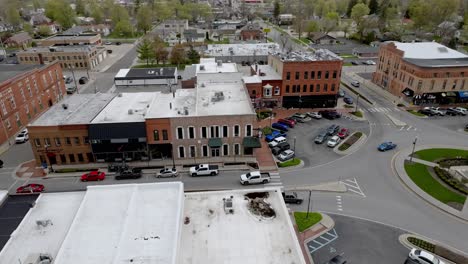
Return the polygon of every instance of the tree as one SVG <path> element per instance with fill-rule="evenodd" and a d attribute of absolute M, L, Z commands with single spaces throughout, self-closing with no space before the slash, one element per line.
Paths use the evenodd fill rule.
<path fill-rule="evenodd" d="M 285 49 L 287 44 L 288 44 L 289 40 L 289 38 L 288 34 L 282 33 L 281 32 L 280 39 L 281 46 L 283 53 Z"/>
<path fill-rule="evenodd" d="M 322 32 L 326 33 L 326 34 L 337 29 L 339 24 L 340 20 L 339 14 L 335 12 L 330 12 L 326 14 L 324 19 L 322 19 Z"/>
<path fill-rule="evenodd" d="M 24 31 L 30 34 L 30 36 L 32 36 L 34 32 L 33 26 L 29 23 L 28 22 L 24 22 L 22 25 L 23 31 Z"/>
<path fill-rule="evenodd" d="M 369 4 L 370 14 L 375 14 L 377 13 L 379 8 L 379 4 L 377 0 L 370 0 Z"/>
<path fill-rule="evenodd" d="M 280 9 L 280 5 L 278 0 L 277 0 L 274 2 L 273 17 L 275 22 L 277 23 L 278 21 L 281 10 Z"/>
<path fill-rule="evenodd" d="M 319 32 L 320 28 L 318 22 L 314 21 L 309 21 L 306 26 L 305 29 L 305 30 L 307 33 L 307 35 L 309 38 L 312 37 L 312 33 L 317 32 Z"/>
<path fill-rule="evenodd" d="M 446 0 L 442 1 L 436 0 L 411 0 L 408 7 L 408 12 L 412 21 L 414 22 L 414 28 L 421 29 L 432 30 L 443 21 L 448 20 L 456 14 L 460 5 L 459 0 Z"/>
<path fill-rule="evenodd" d="M 18 8 L 14 3 L 10 3 L 12 4 L 8 4 L 6 15 L 6 21 L 16 28 L 20 26 L 21 24 L 21 20 L 22 20 L 19 13 Z"/>
<path fill-rule="evenodd" d="M 144 32 L 145 35 L 147 31 L 151 29 L 152 21 L 151 14 L 151 10 L 146 8 L 139 9 L 136 19 L 137 17 L 137 29 Z"/>
<path fill-rule="evenodd" d="M 90 15 L 93 19 L 94 18 L 95 23 L 98 24 L 102 23 L 104 20 L 104 14 L 102 9 L 100 5 L 99 5 L 95 2 L 91 2 L 89 8 Z"/>
<path fill-rule="evenodd" d="M 133 35 L 133 27 L 130 22 L 131 21 L 126 20 L 122 20 L 117 23 L 114 28 L 113 33 L 118 36 L 127 37 L 132 37 Z"/>
<path fill-rule="evenodd" d="M 140 0 L 135 0 L 134 3 L 134 14 L 138 14 L 138 12 L 140 8 Z"/>
<path fill-rule="evenodd" d="M 45 8 L 46 10 L 45 15 L 54 21 L 55 21 L 61 25 L 64 29 L 67 29 L 73 26 L 75 19 L 75 13 L 74 11 L 66 1 L 62 0 L 48 0 Z"/>
<path fill-rule="evenodd" d="M 357 3 L 358 5 L 358 0 L 350 0 L 348 3 L 348 7 L 346 13 L 347 17 L 350 18 L 351 16 L 352 9 Z"/>
<path fill-rule="evenodd" d="M 199 53 L 195 50 L 194 51 L 193 46 L 190 46 L 190 50 L 187 53 L 187 57 L 190 63 L 195 64 L 199 63 L 200 57 Z"/>
<path fill-rule="evenodd" d="M 351 14 L 351 18 L 355 21 L 359 34 L 360 32 L 361 40 L 362 38 L 363 30 L 364 30 L 363 26 L 365 18 L 365 16 L 369 14 L 370 10 L 365 4 L 361 3 L 357 4 L 352 8 Z"/>
<path fill-rule="evenodd" d="M 146 65 L 149 65 L 149 62 L 155 58 L 151 43 L 149 40 L 145 39 L 137 46 L 137 48 L 138 58 L 141 60 L 146 61 Z"/>
<path fill-rule="evenodd" d="M 178 44 L 172 48 L 170 60 L 171 64 L 177 65 L 184 64 L 185 64 L 186 58 L 184 49 L 182 45 Z"/>
<path fill-rule="evenodd" d="M 84 15 L 85 13 L 85 5 L 83 1 L 84 0 L 76 0 L 75 3 L 75 10 L 78 15 Z"/>
<path fill-rule="evenodd" d="M 159 64 L 159 62 L 162 62 L 164 64 L 165 64 L 168 58 L 169 54 L 165 46 L 165 43 L 159 37 L 155 37 L 155 38 L 152 44 L 153 44 L 153 49 L 155 56 L 156 63 Z"/>
<path fill-rule="evenodd" d="M 126 9 L 122 6 L 118 5 L 113 5 L 113 8 L 111 14 L 112 23 L 115 25 L 116 25 L 121 21 L 125 21 L 129 23 L 130 18 L 128 13 Z"/>
<path fill-rule="evenodd" d="M 347 34 L 349 34 L 351 30 L 352 26 L 350 22 L 345 22 L 341 24 L 341 29 L 344 33 L 344 37 L 347 38 Z"/>
<path fill-rule="evenodd" d="M 39 26 L 39 28 L 37 30 L 37 34 L 42 37 L 46 37 L 52 35 L 52 32 L 49 26 L 45 25 L 41 25 L 43 26 Z"/>

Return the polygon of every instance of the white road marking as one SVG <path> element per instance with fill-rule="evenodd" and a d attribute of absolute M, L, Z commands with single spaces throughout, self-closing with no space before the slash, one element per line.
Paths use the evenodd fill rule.
<path fill-rule="evenodd" d="M 309 249 L 310 254 L 314 253 L 314 252 L 323 247 L 329 244 L 338 238 L 338 234 L 337 234 L 335 229 L 333 227 L 333 229 L 318 237 L 313 240 L 312 240 L 307 243 L 310 250 Z M 327 241 L 325 244 L 318 242 L 317 239 L 322 239 L 326 241 Z M 320 245 L 319 247 L 313 246 L 308 243 L 315 243 Z M 329 239 L 325 239 L 324 236 L 327 235 L 331 238 Z"/>
<path fill-rule="evenodd" d="M 364 197 L 366 197 L 366 195 L 365 195 L 357 182 L 357 179 L 355 178 L 351 179 L 348 179 L 341 182 L 346 185 L 348 191 L 350 191 L 360 195 Z"/>
<path fill-rule="evenodd" d="M 404 128 L 404 126 L 400 128 L 400 130 L 401 132 Z"/>

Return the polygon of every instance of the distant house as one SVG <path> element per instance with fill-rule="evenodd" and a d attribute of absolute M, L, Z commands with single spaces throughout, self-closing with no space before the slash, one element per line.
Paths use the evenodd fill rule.
<path fill-rule="evenodd" d="M 184 35 L 184 39 L 188 42 L 204 42 L 204 41 L 206 37 L 206 31 L 195 29 L 186 29 L 183 34 Z"/>
<path fill-rule="evenodd" d="M 352 54 L 360 58 L 374 58 L 378 57 L 379 49 L 379 47 L 372 47 L 368 46 L 370 47 L 364 47 L 354 48 Z"/>
<path fill-rule="evenodd" d="M 29 21 L 32 26 L 38 26 L 50 23 L 51 21 L 50 19 L 45 16 L 45 14 L 41 13 L 36 13 L 38 14 L 33 14 L 30 19 L 30 21 Z"/>
<path fill-rule="evenodd" d="M 280 14 L 279 17 L 279 21 L 278 21 L 280 25 L 288 25 L 292 24 L 295 17 L 294 15 L 290 14 Z"/>
<path fill-rule="evenodd" d="M 184 19 L 185 20 L 167 20 L 156 26 L 156 31 L 163 31 L 163 33 L 176 32 L 182 34 L 184 31 L 188 29 L 188 20 Z"/>
<path fill-rule="evenodd" d="M 79 25 L 90 25 L 94 24 L 95 20 L 94 18 L 90 17 L 79 17 L 75 18 L 77 19 Z"/>
<path fill-rule="evenodd" d="M 315 44 L 335 44 L 337 43 L 337 39 L 334 37 L 322 32 L 314 32 L 316 33 L 312 33 L 311 41 Z"/>
<path fill-rule="evenodd" d="M 0 22 L 0 32 L 12 31 L 14 28 L 13 26 L 5 22 L 1 21 Z"/>
<path fill-rule="evenodd" d="M 14 35 L 6 40 L 5 43 L 7 47 L 26 48 L 31 45 L 32 41 L 32 39 L 27 32 L 23 32 Z"/>
<path fill-rule="evenodd" d="M 95 24 L 91 25 L 87 25 L 75 26 L 63 32 L 63 34 L 67 34 L 70 35 L 88 33 L 88 32 L 97 33 L 101 34 L 101 36 L 106 36 L 110 34 L 110 26 L 105 24 Z"/>
<path fill-rule="evenodd" d="M 240 31 L 240 40 L 248 41 L 249 40 L 263 40 L 264 36 L 263 28 L 257 23 L 248 23 L 248 24 L 241 28 Z"/>

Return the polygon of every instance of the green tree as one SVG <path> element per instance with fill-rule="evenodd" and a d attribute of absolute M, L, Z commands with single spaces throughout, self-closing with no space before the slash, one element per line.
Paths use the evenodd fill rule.
<path fill-rule="evenodd" d="M 42 7 L 42 5 L 40 1 L 41 0 L 33 0 L 32 2 L 34 10 L 36 10 Z"/>
<path fill-rule="evenodd" d="M 156 1 L 154 11 L 154 15 L 159 21 L 163 21 L 175 15 L 175 10 L 174 5 L 166 4 L 162 4 Z"/>
<path fill-rule="evenodd" d="M 274 4 L 273 15 L 274 20 L 277 24 L 279 16 L 281 11 L 280 8 L 280 4 L 278 0 L 275 0 Z"/>
<path fill-rule="evenodd" d="M 358 0 L 349 0 L 347 9 L 346 14 L 349 19 L 351 16 L 352 9 L 357 3 L 358 5 Z"/>
<path fill-rule="evenodd" d="M 75 19 L 75 14 L 74 10 L 70 7 L 69 3 L 63 0 L 48 0 L 46 3 L 46 13 L 45 11 L 46 16 L 60 24 L 64 29 L 67 29 L 73 26 Z"/>
<path fill-rule="evenodd" d="M 95 2 L 91 2 L 89 6 L 90 17 L 94 18 L 96 24 L 99 24 L 104 22 L 104 13 L 100 5 L 99 5 Z"/>
<path fill-rule="evenodd" d="M 379 4 L 377 0 L 370 0 L 369 3 L 370 14 L 375 14 L 377 13 L 379 8 Z"/>
<path fill-rule="evenodd" d="M 113 32 L 116 36 L 127 37 L 133 37 L 133 27 L 130 22 L 129 20 L 124 20 L 117 22 L 117 23 L 114 28 Z"/>
<path fill-rule="evenodd" d="M 146 8 L 140 8 L 137 14 L 137 29 L 144 32 L 144 34 L 151 29 L 152 22 L 151 11 L 150 9 Z"/>
<path fill-rule="evenodd" d="M 135 0 L 134 3 L 134 13 L 137 14 L 138 14 L 138 12 L 140 8 L 141 1 L 139 0 Z"/>
<path fill-rule="evenodd" d="M 319 24 L 315 21 L 314 22 L 313 20 L 308 22 L 305 28 L 306 33 L 307 31 L 308 37 L 311 37 L 312 33 L 317 32 L 320 30 Z"/>
<path fill-rule="evenodd" d="M 448 20 L 457 13 L 460 4 L 459 0 L 446 0 L 442 1 L 436 0 L 411 0 L 408 7 L 408 12 L 412 21 L 414 22 L 414 28 L 421 29 L 432 30 L 443 21 Z"/>
<path fill-rule="evenodd" d="M 362 40 L 363 34 L 362 36 L 363 32 L 364 28 L 363 29 L 365 18 L 365 16 L 369 14 L 370 10 L 366 4 L 360 3 L 358 4 L 356 4 L 352 9 L 351 14 L 351 18 L 355 21 L 358 32 L 360 35 Z"/>
<path fill-rule="evenodd" d="M 37 30 L 37 34 L 42 37 L 46 37 L 52 35 L 52 32 L 49 26 L 45 25 L 41 25 L 43 26 L 39 26 L 39 28 Z"/>
<path fill-rule="evenodd" d="M 347 38 L 347 36 L 350 32 L 352 28 L 352 26 L 350 22 L 348 21 L 343 23 L 342 22 L 340 29 L 341 27 L 341 29 L 344 33 L 344 37 Z"/>
<path fill-rule="evenodd" d="M 340 19 L 340 17 L 338 13 L 336 12 L 328 12 L 322 20 L 322 30 L 324 33 L 328 33 L 337 29 L 339 25 Z"/>
<path fill-rule="evenodd" d="M 22 25 L 23 31 L 24 31 L 30 34 L 31 37 L 34 33 L 34 30 L 32 25 L 30 23 L 26 22 L 25 21 Z"/>
<path fill-rule="evenodd" d="M 155 56 L 154 57 L 154 52 L 152 48 L 152 45 L 150 41 L 146 39 L 144 39 L 137 47 L 138 58 L 143 61 L 146 61 L 146 65 L 149 65 L 149 62 L 153 60 Z M 120 23 L 123 21 L 119 22 Z"/>
<path fill-rule="evenodd" d="M 84 0 L 76 0 L 75 3 L 75 10 L 78 15 L 85 15 L 85 5 L 83 1 Z"/>
<path fill-rule="evenodd" d="M 171 64 L 177 65 L 184 64 L 185 64 L 186 58 L 184 49 L 182 45 L 178 44 L 172 48 L 170 60 Z"/>
<path fill-rule="evenodd" d="M 111 15 L 112 23 L 115 25 L 122 21 L 129 22 L 130 18 L 126 8 L 120 5 L 113 5 L 113 7 Z"/>
<path fill-rule="evenodd" d="M 195 50 L 194 51 L 193 46 L 190 46 L 190 50 L 187 53 L 187 57 L 190 63 L 195 64 L 199 63 L 200 57 L 199 53 Z"/>
<path fill-rule="evenodd" d="M 10 3 L 12 4 L 8 4 L 7 8 L 6 17 L 6 21 L 16 28 L 20 26 L 22 20 L 19 13 L 18 8 L 15 3 Z"/>
<path fill-rule="evenodd" d="M 167 49 L 166 48 L 164 41 L 159 38 L 160 37 L 155 37 L 153 43 L 152 43 L 155 56 L 156 63 L 159 64 L 161 61 L 164 65 L 168 59 L 169 53 Z"/>

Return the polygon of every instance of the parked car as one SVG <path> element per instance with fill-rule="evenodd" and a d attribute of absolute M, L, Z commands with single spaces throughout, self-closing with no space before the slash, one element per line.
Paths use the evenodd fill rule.
<path fill-rule="evenodd" d="M 280 143 L 275 147 L 278 148 L 282 151 L 284 151 L 290 149 L 290 144 L 287 142 L 284 142 Z"/>
<path fill-rule="evenodd" d="M 1 159 L 0 162 L 0 168 L 3 168 L 4 163 Z"/>
<path fill-rule="evenodd" d="M 112 52 L 113 54 L 113 50 L 109 49 L 108 48 L 107 53 L 111 54 Z"/>
<path fill-rule="evenodd" d="M 310 119 L 306 114 L 298 113 L 294 113 L 296 114 L 292 114 L 294 115 L 290 117 L 293 118 L 299 122 L 302 123 L 304 123 L 311 120 Z"/>
<path fill-rule="evenodd" d="M 287 150 L 286 150 L 282 152 L 278 155 L 278 160 L 282 161 L 283 162 L 291 159 L 295 157 L 295 155 L 294 151 L 293 151 L 289 149 Z"/>
<path fill-rule="evenodd" d="M 331 259 L 327 264 L 346 264 L 347 262 L 345 258 L 340 255 L 337 255 Z"/>
<path fill-rule="evenodd" d="M 429 116 L 433 116 L 437 114 L 432 110 L 430 109 L 420 109 L 418 112 L 425 115 Z"/>
<path fill-rule="evenodd" d="M 446 262 L 442 261 L 432 254 L 423 250 L 422 250 L 414 248 L 410 251 L 409 256 L 409 258 L 418 262 L 422 264 L 446 264 L 444 263 Z"/>
<path fill-rule="evenodd" d="M 81 181 L 83 182 L 90 181 L 101 181 L 105 179 L 105 173 L 100 171 L 91 171 L 91 172 L 83 174 L 81 177 Z"/>
<path fill-rule="evenodd" d="M 291 128 L 295 128 L 294 127 L 296 123 L 295 120 L 287 119 L 279 119 L 278 122 L 282 124 L 286 125 Z"/>
<path fill-rule="evenodd" d="M 335 135 L 336 134 L 337 134 L 340 129 L 340 126 L 336 124 L 333 124 L 327 128 L 327 134 L 331 136 Z"/>
<path fill-rule="evenodd" d="M 287 139 L 284 137 L 278 137 L 276 138 L 272 141 L 268 143 L 268 144 L 270 148 L 277 146 L 279 143 L 286 142 Z"/>
<path fill-rule="evenodd" d="M 83 76 L 83 78 L 82 76 L 79 80 L 79 84 L 83 84 L 82 85 L 87 83 L 88 82 L 88 78 Z"/>
<path fill-rule="evenodd" d="M 73 78 L 71 77 L 66 77 L 65 80 L 65 84 L 69 84 L 73 82 Z"/>
<path fill-rule="evenodd" d="M 375 62 L 371 60 L 366 60 L 368 61 L 363 62 L 363 64 L 368 65 L 375 65 L 376 63 Z"/>
<path fill-rule="evenodd" d="M 159 171 L 156 176 L 157 178 L 170 177 L 176 177 L 178 176 L 178 172 L 176 168 L 164 168 Z"/>
<path fill-rule="evenodd" d="M 333 110 L 322 110 L 324 111 L 319 111 L 319 114 L 323 115 L 321 116 L 327 119 L 332 120 L 338 118 L 342 117 L 340 116 L 342 115 L 337 112 Z"/>
<path fill-rule="evenodd" d="M 450 108 L 446 109 L 446 115 L 454 116 L 461 115 L 462 115 L 462 113 L 454 108 Z"/>
<path fill-rule="evenodd" d="M 111 45 L 113 43 L 109 41 L 108 41 L 103 44 L 107 45 Z"/>
<path fill-rule="evenodd" d="M 16 136 L 15 141 L 17 143 L 24 143 L 29 140 L 29 136 L 28 129 L 24 129 Z"/>
<path fill-rule="evenodd" d="M 332 136 L 330 140 L 327 142 L 327 146 L 330 147 L 334 147 L 342 140 L 337 136 Z"/>
<path fill-rule="evenodd" d="M 322 115 L 317 112 L 307 112 L 307 115 L 312 118 L 317 119 L 321 119 L 322 117 Z"/>
<path fill-rule="evenodd" d="M 345 97 L 346 93 L 342 90 L 339 90 L 338 92 L 338 96 L 341 97 Z"/>
<path fill-rule="evenodd" d="M 24 185 L 19 187 L 16 189 L 16 193 L 39 193 L 44 191 L 44 185 L 40 184 L 31 183 L 31 184 Z"/>
<path fill-rule="evenodd" d="M 347 104 L 353 104 L 353 99 L 350 97 L 344 97 L 343 101 Z"/>
<path fill-rule="evenodd" d="M 270 142 L 276 138 L 279 137 L 286 137 L 287 135 L 288 134 L 275 130 L 273 130 L 271 134 L 269 134 L 265 135 L 265 140 L 266 142 Z"/>
<path fill-rule="evenodd" d="M 462 107 L 456 107 L 455 110 L 459 112 L 461 115 L 465 116 L 467 113 L 467 109 Z"/>
<path fill-rule="evenodd" d="M 218 175 L 218 165 L 201 164 L 193 167 L 190 167 L 189 171 L 191 176 L 193 177 L 196 176 L 213 176 Z"/>
<path fill-rule="evenodd" d="M 303 201 L 303 199 L 298 198 L 298 196 L 296 192 L 292 192 L 286 193 L 283 192 L 282 195 L 285 202 L 286 203 L 301 204 Z"/>
<path fill-rule="evenodd" d="M 314 142 L 317 144 L 321 144 L 327 140 L 328 136 L 328 134 L 326 130 L 325 130 L 320 133 L 320 134 L 315 137 Z"/>
<path fill-rule="evenodd" d="M 354 65 L 359 65 L 359 62 L 357 61 L 351 61 L 351 64 Z"/>
<path fill-rule="evenodd" d="M 391 142 L 385 142 L 381 143 L 378 147 L 378 150 L 383 152 L 389 150 L 396 148 L 397 145 L 395 143 Z"/>
<path fill-rule="evenodd" d="M 121 45 L 123 43 L 119 42 L 116 42 L 115 45 Z"/>
<path fill-rule="evenodd" d="M 339 131 L 338 136 L 339 137 L 342 139 L 346 138 L 349 134 L 349 130 L 347 128 L 343 128 Z"/>
<path fill-rule="evenodd" d="M 277 129 L 284 132 L 287 132 L 289 128 L 287 125 L 280 123 L 273 123 L 272 126 L 272 128 Z"/>
<path fill-rule="evenodd" d="M 67 94 L 72 94 L 77 91 L 77 89 L 75 85 L 71 84 L 67 86 L 66 89 Z"/>
<path fill-rule="evenodd" d="M 278 147 L 273 147 L 271 150 L 272 154 L 275 156 L 279 155 L 282 151 L 280 147 L 276 146 Z"/>
<path fill-rule="evenodd" d="M 115 177 L 116 180 L 129 179 L 137 179 L 142 177 L 142 174 L 141 169 L 132 169 L 130 170 L 126 170 L 122 171 L 116 176 Z"/>
<path fill-rule="evenodd" d="M 431 110 L 434 115 L 445 116 L 446 112 L 447 111 L 443 110 L 439 107 L 424 107 L 424 110 Z"/>
<path fill-rule="evenodd" d="M 242 185 L 255 184 L 265 184 L 269 182 L 270 182 L 271 178 L 270 179 L 270 174 L 266 172 L 267 173 L 262 173 L 259 171 L 253 171 L 248 173 L 240 175 L 240 182 Z"/>
<path fill-rule="evenodd" d="M 353 81 L 352 80 L 351 85 L 358 88 L 359 86 L 360 88 L 360 83 L 357 81 Z"/>

